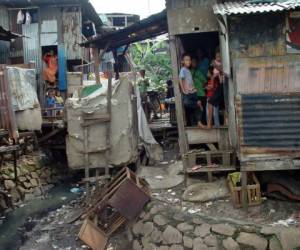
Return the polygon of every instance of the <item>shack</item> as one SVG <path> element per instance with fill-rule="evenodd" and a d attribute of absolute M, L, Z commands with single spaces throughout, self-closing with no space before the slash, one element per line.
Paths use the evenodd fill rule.
<path fill-rule="evenodd" d="M 42 57 L 47 53 L 51 51 L 57 56 L 58 64 L 58 68 L 57 85 L 61 91 L 67 91 L 67 71 L 73 71 L 73 66 L 89 62 L 91 59 L 89 51 L 79 46 L 85 40 L 99 32 L 102 24 L 101 20 L 92 5 L 86 0 L 77 0 L 73 1 L 69 0 L 36 0 L 30 1 L 20 0 L 3 1 L 0 10 L 1 15 L 0 24 L 14 32 L 19 33 L 23 35 L 25 39 L 13 41 L 10 46 L 2 47 L 1 51 L 5 51 L 7 53 L 1 53 L 1 62 L 6 63 L 17 64 L 35 62 L 38 81 L 37 90 L 39 94 L 39 99 L 43 104 L 47 87 L 43 79 L 42 74 L 45 64 Z"/>
<path fill-rule="evenodd" d="M 243 197 L 245 207 L 247 199 L 246 195 L 247 171 L 260 171 L 300 169 L 299 154 L 300 139 L 298 135 L 300 102 L 299 93 L 299 44 L 298 40 L 299 24 L 299 1 L 267 1 L 245 1 L 237 2 L 221 1 L 189 1 L 167 0 L 167 8 L 174 83 L 179 83 L 178 73 L 181 55 L 185 52 L 195 52 L 198 47 L 204 48 L 209 56 L 218 46 L 221 50 L 223 69 L 226 76 L 223 88 L 225 100 L 225 110 L 228 114 L 228 122 L 225 126 L 215 127 L 209 130 L 205 129 L 186 127 L 182 105 L 180 89 L 178 84 L 174 84 L 180 147 L 187 173 L 191 172 L 191 168 L 196 164 L 197 159 L 205 155 L 209 166 L 211 159 L 217 155 L 221 155 L 222 163 L 220 167 L 211 169 L 201 168 L 197 172 L 220 171 L 230 171 L 235 169 L 236 165 L 234 159 L 236 155 L 239 161 L 242 174 Z M 192 150 L 194 144 L 207 144 L 209 150 L 204 152 Z"/>

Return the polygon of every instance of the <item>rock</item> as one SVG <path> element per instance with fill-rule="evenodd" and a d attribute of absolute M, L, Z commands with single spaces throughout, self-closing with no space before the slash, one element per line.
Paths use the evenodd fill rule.
<path fill-rule="evenodd" d="M 175 244 L 182 243 L 182 234 L 175 228 L 169 225 L 168 225 L 164 232 L 163 233 L 163 239 L 169 244 Z"/>
<path fill-rule="evenodd" d="M 132 242 L 133 240 L 133 235 L 131 230 L 129 229 L 131 228 L 126 228 L 126 235 L 129 242 Z"/>
<path fill-rule="evenodd" d="M 31 172 L 31 177 L 35 179 L 38 179 L 39 177 L 37 173 L 35 172 Z"/>
<path fill-rule="evenodd" d="M 161 246 L 156 250 L 169 250 L 171 249 L 167 246 Z"/>
<path fill-rule="evenodd" d="M 35 187 L 33 190 L 33 194 L 36 196 L 41 196 L 42 194 L 42 192 L 40 188 L 39 187 Z"/>
<path fill-rule="evenodd" d="M 8 204 L 7 206 L 5 199 L 1 196 L 0 197 L 0 209 L 3 209 L 4 210 L 8 208 Z"/>
<path fill-rule="evenodd" d="M 17 188 L 22 197 L 26 194 L 24 193 L 27 193 L 27 190 L 20 186 L 17 186 Z"/>
<path fill-rule="evenodd" d="M 162 242 L 163 238 L 162 237 L 162 232 L 160 231 L 156 228 L 154 228 L 153 233 L 152 231 L 150 238 L 151 236 L 151 241 L 154 243 L 158 243 Z"/>
<path fill-rule="evenodd" d="M 212 225 L 212 231 L 218 234 L 228 236 L 233 236 L 235 234 L 236 230 L 236 228 L 230 225 L 226 224 L 214 224 L 216 225 Z"/>
<path fill-rule="evenodd" d="M 208 246 L 212 247 L 216 247 L 218 244 L 217 237 L 213 235 L 209 235 L 204 238 L 204 243 Z"/>
<path fill-rule="evenodd" d="M 133 250 L 143 250 L 142 246 L 138 240 L 134 240 L 133 243 L 132 248 L 133 246 Z"/>
<path fill-rule="evenodd" d="M 185 236 L 183 236 L 183 243 L 184 247 L 191 249 L 192 249 L 193 245 L 193 239 L 189 237 Z"/>
<path fill-rule="evenodd" d="M 193 250 L 206 250 L 207 248 L 207 247 L 203 242 L 202 238 L 200 237 L 196 238 L 193 240 Z"/>
<path fill-rule="evenodd" d="M 184 192 L 182 197 L 184 201 L 199 202 L 203 202 L 220 199 L 229 196 L 229 190 L 227 185 L 227 181 L 225 179 L 221 179 L 219 180 L 214 182 L 208 183 L 199 183 L 188 186 Z"/>
<path fill-rule="evenodd" d="M 224 248 L 227 250 L 239 250 L 240 248 L 237 242 L 235 241 L 230 237 L 224 240 L 223 241 L 222 243 Z"/>
<path fill-rule="evenodd" d="M 34 195 L 31 193 L 25 193 L 24 200 L 27 201 L 34 199 Z"/>
<path fill-rule="evenodd" d="M 177 221 L 182 222 L 186 221 L 185 220 L 184 215 L 179 213 L 175 213 L 177 214 L 174 214 L 173 218 Z"/>
<path fill-rule="evenodd" d="M 261 234 L 268 236 L 276 234 L 276 229 L 274 227 L 268 226 L 264 226 L 260 231 Z"/>
<path fill-rule="evenodd" d="M 162 215 L 155 215 L 153 219 L 154 223 L 158 225 L 159 226 L 163 226 L 167 224 L 168 222 L 168 220 Z"/>
<path fill-rule="evenodd" d="M 184 248 L 180 245 L 172 245 L 170 248 L 170 250 L 184 250 Z"/>
<path fill-rule="evenodd" d="M 153 214 L 157 214 L 160 210 L 158 206 L 156 205 L 155 205 L 150 209 L 149 213 L 150 211 L 150 214 L 155 215 Z"/>
<path fill-rule="evenodd" d="M 153 231 L 154 229 L 154 224 L 151 222 L 146 222 L 145 224 L 144 222 L 142 229 L 141 234 L 145 236 L 149 236 Z"/>
<path fill-rule="evenodd" d="M 18 179 L 20 182 L 26 182 L 27 180 L 28 179 L 24 176 L 19 176 Z"/>
<path fill-rule="evenodd" d="M 38 185 L 38 181 L 35 179 L 30 179 L 30 184 L 31 182 L 32 187 L 37 187 Z"/>
<path fill-rule="evenodd" d="M 195 230 L 194 229 L 194 226 L 185 222 L 181 223 L 177 225 L 177 229 L 182 232 L 186 232 Z"/>
<path fill-rule="evenodd" d="M 202 219 L 198 218 L 193 218 L 192 221 L 194 224 L 199 225 L 203 224 L 204 223 Z"/>
<path fill-rule="evenodd" d="M 143 228 L 143 222 L 141 221 L 139 221 L 134 225 L 132 230 L 134 235 L 136 236 L 141 235 L 141 232 Z"/>
<path fill-rule="evenodd" d="M 272 250 L 281 250 L 283 249 L 280 242 L 277 237 L 274 236 L 270 239 L 269 244 L 269 249 Z"/>
<path fill-rule="evenodd" d="M 14 203 L 19 201 L 21 198 L 21 196 L 17 188 L 15 187 L 10 190 L 10 194 L 12 198 L 12 200 Z"/>
<path fill-rule="evenodd" d="M 144 246 L 143 250 L 157 250 L 157 246 L 154 244 L 150 243 L 145 245 Z"/>
<path fill-rule="evenodd" d="M 15 181 L 9 180 L 4 180 L 4 185 L 7 190 L 10 190 L 12 189 L 17 185 L 13 182 Z"/>
<path fill-rule="evenodd" d="M 197 236 L 204 237 L 210 234 L 211 225 L 210 227 L 210 225 L 205 223 L 206 224 L 199 225 L 201 226 L 196 226 L 195 230 L 194 231 L 194 235 Z"/>
<path fill-rule="evenodd" d="M 27 189 L 31 188 L 33 186 L 28 182 L 23 182 L 24 187 Z"/>
<path fill-rule="evenodd" d="M 256 234 L 252 233 L 247 233 L 241 232 L 237 238 L 236 241 L 241 244 L 248 246 L 253 247 L 257 250 L 264 250 L 266 249 L 268 245 L 268 241 L 266 239 L 261 237 Z"/>
<path fill-rule="evenodd" d="M 300 248 L 300 230 L 296 230 L 292 228 L 290 229 L 283 229 L 278 236 L 282 246 L 282 249 L 286 250 L 291 249 L 296 249 Z"/>

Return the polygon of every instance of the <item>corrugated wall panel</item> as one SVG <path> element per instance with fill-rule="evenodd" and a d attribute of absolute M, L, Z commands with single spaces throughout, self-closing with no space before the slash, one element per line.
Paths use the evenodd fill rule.
<path fill-rule="evenodd" d="M 33 23 L 29 25 L 22 25 L 22 34 L 27 37 L 24 37 L 23 40 L 24 60 L 25 63 L 28 63 L 32 61 L 35 62 L 36 66 L 37 72 L 39 72 L 41 68 L 41 53 L 39 43 L 39 27 L 38 23 Z"/>
<path fill-rule="evenodd" d="M 41 7 L 40 10 L 40 17 L 41 17 L 40 21 L 41 29 L 40 40 L 41 44 L 39 45 L 43 46 L 58 45 L 59 41 L 58 40 L 58 33 L 61 32 L 62 28 L 58 21 L 61 14 L 61 8 L 55 7 Z"/>
<path fill-rule="evenodd" d="M 9 57 L 10 47 L 10 43 L 5 41 L 0 41 L 0 64 L 5 64 L 9 63 Z M 9 23 L 8 12 L 6 8 L 2 6 L 0 6 L 0 26 L 1 26 L 6 29 L 9 29 Z"/>
<path fill-rule="evenodd" d="M 70 60 L 77 59 L 81 59 L 83 55 L 83 48 L 78 44 L 82 43 L 82 37 L 81 33 L 82 21 L 81 11 L 79 7 L 75 7 L 77 8 L 64 8 L 63 11 L 62 15 L 63 29 L 62 28 L 63 36 L 63 42 L 65 46 L 66 56 L 66 58 Z"/>
<path fill-rule="evenodd" d="M 281 156 L 292 151 L 296 151 L 300 152 L 300 94 L 296 95 L 274 94 L 258 94 L 254 95 L 241 95 L 240 99 L 237 103 L 238 123 L 238 128 L 240 136 L 240 145 L 245 155 L 254 154 L 263 154 L 275 152 L 281 152 Z"/>

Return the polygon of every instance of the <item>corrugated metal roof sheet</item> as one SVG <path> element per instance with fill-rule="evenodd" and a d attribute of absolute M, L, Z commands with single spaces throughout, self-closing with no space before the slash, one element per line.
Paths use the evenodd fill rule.
<path fill-rule="evenodd" d="M 262 1 L 262 3 L 254 3 L 249 1 L 237 2 L 226 2 L 222 4 L 217 4 L 213 6 L 214 13 L 217 14 L 224 15 L 245 14 L 259 13 L 276 12 L 295 9 L 299 7 L 300 7 L 300 0 L 288 0 L 284 1 L 285 0 L 281 1 L 273 2 L 266 3 Z"/>

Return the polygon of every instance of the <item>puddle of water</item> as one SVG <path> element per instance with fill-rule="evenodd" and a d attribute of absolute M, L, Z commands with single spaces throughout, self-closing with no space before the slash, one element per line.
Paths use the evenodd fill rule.
<path fill-rule="evenodd" d="M 50 211 L 58 208 L 79 196 L 70 192 L 70 186 L 66 185 L 60 185 L 52 189 L 46 199 L 35 199 L 27 202 L 25 206 L 16 209 L 7 215 L 7 217 L 4 221 L 0 228 L 0 250 L 13 250 L 18 249 L 22 242 L 23 236 L 23 232 L 18 229 L 25 225 L 26 230 L 30 231 L 34 226 L 34 222 L 28 223 L 27 219 L 30 217 L 33 218 L 37 218 L 42 216 Z"/>

